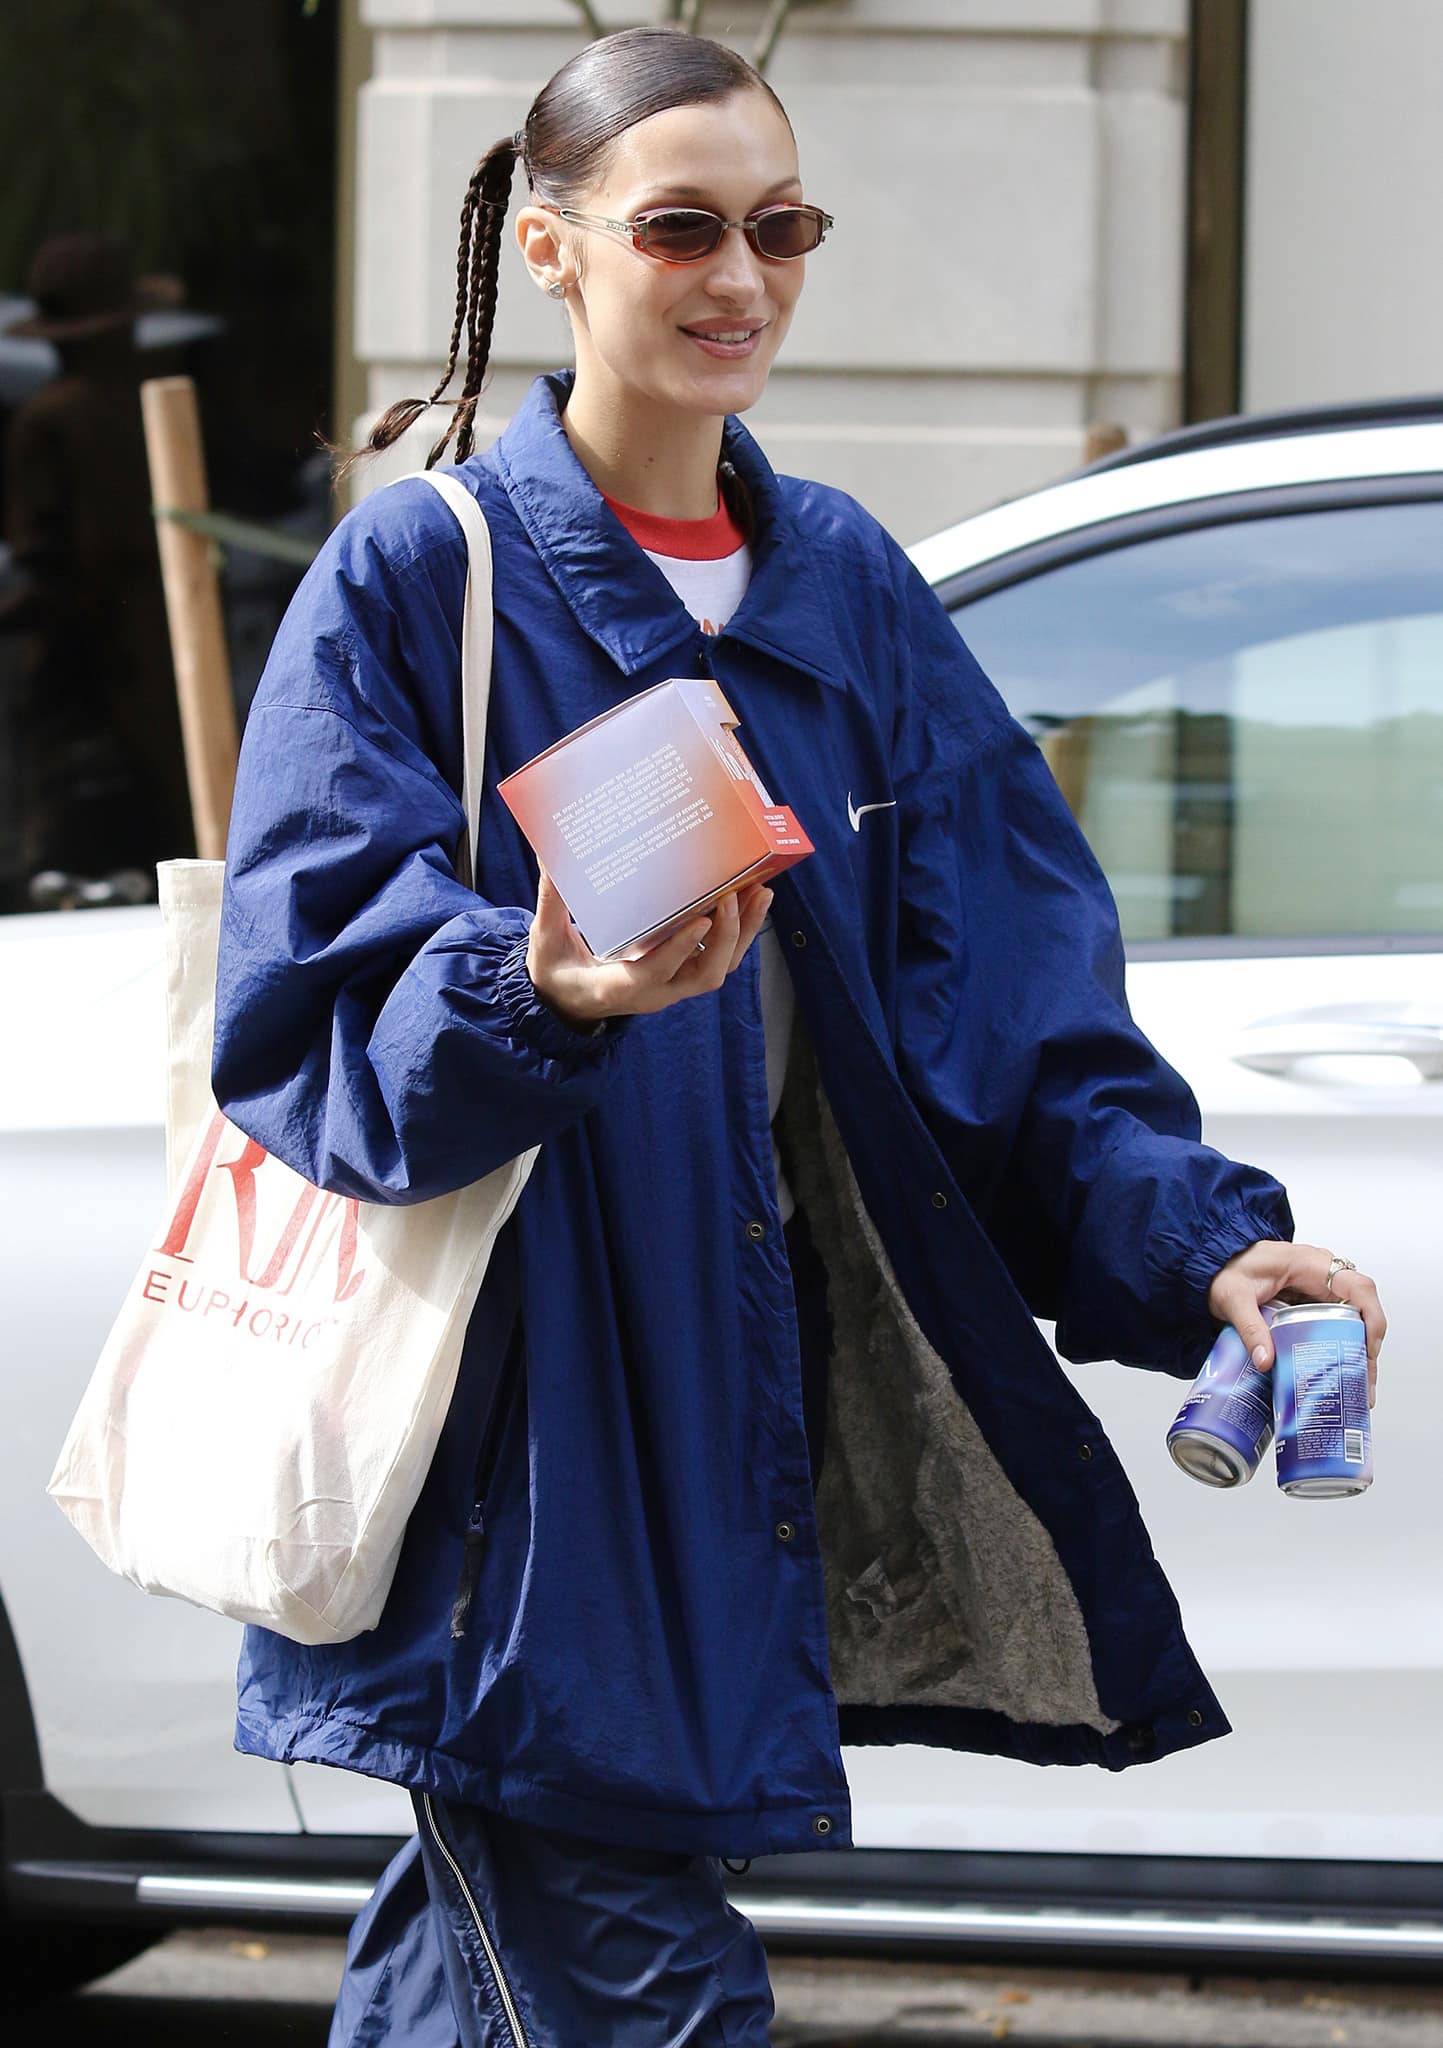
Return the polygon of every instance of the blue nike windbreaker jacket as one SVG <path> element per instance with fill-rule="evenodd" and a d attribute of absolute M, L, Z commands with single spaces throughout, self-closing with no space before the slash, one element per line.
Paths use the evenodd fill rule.
<path fill-rule="evenodd" d="M 606 505 L 564 438 L 567 372 L 540 379 L 497 444 L 453 471 L 480 499 L 494 540 L 496 633 L 476 893 L 460 883 L 459 638 L 467 555 L 452 514 L 423 481 L 378 490 L 341 522 L 302 583 L 277 636 L 244 736 L 228 849 L 213 1072 L 218 1100 L 237 1125 L 319 1186 L 377 1202 L 416 1202 L 461 1186 L 539 1142 L 540 1159 L 489 1265 L 448 1418 L 379 1628 L 341 1646 L 308 1649 L 252 1627 L 241 1653 L 237 1744 L 249 1753 L 339 1765 L 607 1841 L 737 1857 L 851 1842 L 842 1744 L 913 1742 L 1115 1769 L 1226 1733 L 1114 1452 L 1032 1320 L 1055 1319 L 1062 1353 L 1192 1374 L 1213 1338 L 1207 1282 L 1233 1252 L 1293 1228 L 1280 1185 L 1202 1145 L 1194 1098 L 1131 1022 L 1111 895 L 1047 768 L 900 549 L 851 498 L 773 473 L 747 431 L 728 420 L 724 445 L 756 508 L 755 575 L 725 633 L 709 641 Z M 717 992 L 583 1034 L 537 1000 L 524 963 L 538 870 L 496 781 L 599 712 L 661 679 L 712 670 L 765 782 L 798 813 L 817 852 L 776 880 L 773 911 L 798 1003 L 777 1144 L 828 1268 L 834 1325 L 825 1468 L 812 1498 L 795 1321 L 771 1152 L 756 948 Z"/>

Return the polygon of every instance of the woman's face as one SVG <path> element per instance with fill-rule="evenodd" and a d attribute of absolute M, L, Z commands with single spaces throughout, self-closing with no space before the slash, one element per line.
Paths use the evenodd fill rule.
<path fill-rule="evenodd" d="M 760 257 L 743 231 L 729 230 L 711 256 L 689 264 L 670 264 L 636 249 L 622 236 L 561 222 L 542 214 L 558 236 L 561 271 L 574 330 L 578 375 L 615 403 L 638 397 L 697 414 L 742 413 L 759 399 L 803 285 L 806 258 L 778 261 Z M 722 101 L 665 111 L 631 127 L 614 143 L 604 180 L 572 203 L 579 210 L 627 221 L 645 209 L 673 204 L 702 207 L 734 221 L 771 202 L 803 199 L 796 148 L 788 123 L 768 93 L 744 87 Z"/>

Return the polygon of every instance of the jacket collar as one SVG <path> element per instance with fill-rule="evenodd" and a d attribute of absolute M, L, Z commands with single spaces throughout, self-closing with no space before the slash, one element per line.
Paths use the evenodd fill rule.
<path fill-rule="evenodd" d="M 580 626 L 628 676 L 641 672 L 696 635 L 696 628 L 663 577 L 619 523 L 569 444 L 560 418 L 575 372 L 565 370 L 538 377 L 498 441 L 480 460 L 494 469 L 535 549 Z M 786 504 L 779 481 L 754 439 L 735 417 L 724 421 L 723 451 L 750 491 L 756 515 L 752 576 L 742 602 L 722 637 L 741 641 L 839 690 L 846 691 L 846 673 L 825 578 Z"/>

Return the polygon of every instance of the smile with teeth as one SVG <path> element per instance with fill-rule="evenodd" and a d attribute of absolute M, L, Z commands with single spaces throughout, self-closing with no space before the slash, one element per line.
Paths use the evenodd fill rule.
<path fill-rule="evenodd" d="M 766 323 L 725 328 L 683 327 L 681 331 L 691 339 L 710 352 L 731 355 L 749 352 L 764 329 Z"/>

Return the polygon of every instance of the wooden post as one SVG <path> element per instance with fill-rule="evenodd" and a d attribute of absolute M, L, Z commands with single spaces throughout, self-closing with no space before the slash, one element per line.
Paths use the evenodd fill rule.
<path fill-rule="evenodd" d="M 1127 429 L 1117 422 L 1099 421 L 1088 424 L 1084 440 L 1082 460 L 1084 467 L 1106 456 L 1123 451 L 1130 444 Z"/>
<path fill-rule="evenodd" d="M 1081 715 L 1044 734 L 1039 741 L 1039 748 L 1077 822 L 1083 824 L 1097 720 L 1092 715 Z"/>
<path fill-rule="evenodd" d="M 238 736 L 218 580 L 211 541 L 168 518 L 157 516 L 158 543 L 197 848 L 200 858 L 220 859 L 224 854 L 238 756 Z M 203 513 L 210 509 L 194 380 L 177 376 L 142 382 L 141 397 L 153 503 L 159 515 L 169 510 Z"/>

